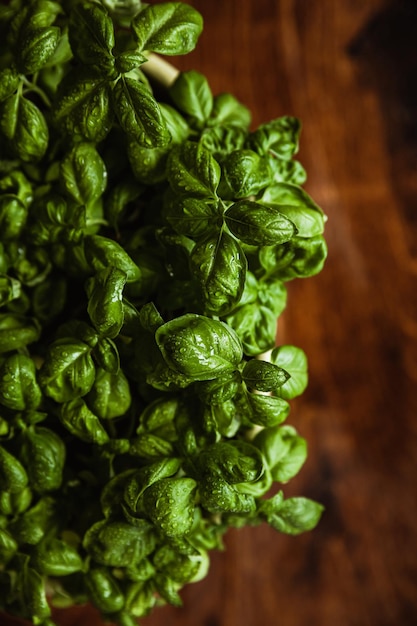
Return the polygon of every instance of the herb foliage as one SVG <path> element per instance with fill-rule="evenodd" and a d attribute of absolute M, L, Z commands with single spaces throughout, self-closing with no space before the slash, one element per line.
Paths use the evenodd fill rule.
<path fill-rule="evenodd" d="M 0 10 L 0 606 L 41 626 L 52 626 L 45 588 L 46 577 L 54 590 L 51 602 L 59 606 L 90 600 L 109 620 L 127 626 L 163 602 L 181 605 L 179 592 L 185 583 L 199 580 L 207 574 L 210 550 L 222 547 L 222 536 L 228 527 L 267 522 L 282 533 L 297 534 L 315 527 L 323 507 L 304 497 L 285 498 L 276 485 L 291 480 L 306 460 L 306 441 L 290 426 L 282 425 L 290 411 L 289 401 L 304 391 L 307 381 L 307 361 L 303 351 L 292 346 L 275 347 L 276 321 L 286 305 L 286 281 L 319 273 L 326 256 L 323 212 L 301 188 L 306 173 L 296 160 L 300 123 L 285 116 L 250 131 L 250 112 L 230 94 L 213 95 L 206 78 L 196 71 L 183 72 L 159 102 L 144 71 L 149 53 L 185 54 L 194 48 L 203 25 L 199 12 L 177 1 L 154 5 L 110 0 L 13 0 Z M 261 357 L 272 348 L 271 360 Z"/>

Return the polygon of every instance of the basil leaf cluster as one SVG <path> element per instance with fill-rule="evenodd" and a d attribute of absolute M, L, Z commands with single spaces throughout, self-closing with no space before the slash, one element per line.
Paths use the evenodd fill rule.
<path fill-rule="evenodd" d="M 304 497 L 285 498 L 280 487 L 298 473 L 307 457 L 307 442 L 286 422 L 292 401 L 307 385 L 307 357 L 299 347 L 275 345 L 277 319 L 286 306 L 286 281 L 318 273 L 326 259 L 325 214 L 301 187 L 307 175 L 295 157 L 301 125 L 294 117 L 281 117 L 252 130 L 250 111 L 231 94 L 213 95 L 206 77 L 196 71 L 182 72 L 161 97 L 153 87 L 151 54 L 182 55 L 194 49 L 203 26 L 202 16 L 190 5 L 177 2 L 149 4 L 134 0 L 15 0 L 0 8 L 0 608 L 43 626 L 52 626 L 50 607 L 90 601 L 111 622 L 130 626 L 161 603 L 181 604 L 181 588 L 206 576 L 210 551 L 220 547 L 228 527 L 267 523 L 279 531 L 294 535 L 315 527 L 323 507 Z"/>

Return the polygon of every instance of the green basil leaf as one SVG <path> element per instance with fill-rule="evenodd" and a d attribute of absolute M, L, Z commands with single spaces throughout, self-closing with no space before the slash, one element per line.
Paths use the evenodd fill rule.
<path fill-rule="evenodd" d="M 205 76 L 194 70 L 185 72 L 181 72 L 173 84 L 169 89 L 169 94 L 172 100 L 179 110 L 184 113 L 188 121 L 193 128 L 202 129 L 208 120 L 213 110 L 213 96 L 207 80 Z"/>
<path fill-rule="evenodd" d="M 285 369 L 290 374 L 290 378 L 281 386 L 277 393 L 284 399 L 291 399 L 302 394 L 307 387 L 308 379 L 308 370 L 307 357 L 303 350 L 294 346 L 284 345 L 274 349 L 271 354 L 271 362 L 276 365 Z"/>
<path fill-rule="evenodd" d="M 59 166 L 60 174 L 60 181 L 63 188 L 68 195 L 80 205 L 87 205 L 94 202 L 100 198 L 105 191 L 107 180 L 107 174 L 104 162 L 93 144 L 84 142 L 78 142 L 74 146 L 64 157 L 60 162 Z"/>
<path fill-rule="evenodd" d="M 239 301 L 244 289 L 247 261 L 239 242 L 222 229 L 219 233 L 196 245 L 192 252 L 190 259 L 191 272 L 199 284 L 203 300 L 203 305 L 205 313 L 221 316 L 225 315 L 235 308 Z"/>
<path fill-rule="evenodd" d="M 199 461 L 203 466 L 205 471 L 209 470 L 222 476 L 228 483 L 234 484 L 258 481 L 264 471 L 263 461 L 258 449 L 248 442 L 240 440 L 235 441 L 223 442 L 216 443 L 209 447 L 203 452 Z"/>
<path fill-rule="evenodd" d="M 69 72 L 60 84 L 56 98 L 53 105 L 53 120 L 60 130 L 68 135 L 78 137 L 93 142 L 99 142 L 107 136 L 113 124 L 114 115 L 111 100 L 111 84 L 106 78 L 86 66 Z"/>
<path fill-rule="evenodd" d="M 222 163 L 222 181 L 221 185 L 222 195 L 229 198 L 243 198 L 249 196 L 256 195 L 263 189 L 269 185 L 271 181 L 271 172 L 267 162 L 256 153 L 250 150 L 236 150 L 227 156 Z"/>
<path fill-rule="evenodd" d="M 186 54 L 193 50 L 203 27 L 203 20 L 200 14 L 189 5 L 179 2 L 166 2 L 161 5 L 147 5 L 133 18 L 132 27 L 140 50 L 148 49 L 162 54 L 171 55 Z"/>
<path fill-rule="evenodd" d="M 133 583 L 135 585 L 137 584 L 143 586 L 143 583 L 150 580 L 154 575 L 156 570 L 154 566 L 149 558 L 144 558 L 139 567 L 136 565 L 128 567 L 127 572 L 128 577 Z"/>
<path fill-rule="evenodd" d="M 102 419 L 112 419 L 125 414 L 129 408 L 131 403 L 131 395 L 128 380 L 121 369 L 116 373 L 112 373 L 98 367 L 97 371 L 95 381 L 91 389 L 86 398 L 88 405 L 96 416 Z"/>
<path fill-rule="evenodd" d="M 130 447 L 130 440 L 126 438 L 111 438 L 106 444 L 103 449 L 105 456 L 109 455 L 110 459 L 113 456 L 125 455 L 129 453 Z"/>
<path fill-rule="evenodd" d="M 259 502 L 259 509 L 258 507 L 259 512 L 267 517 L 274 514 L 274 511 L 278 510 L 284 501 L 284 496 L 282 491 L 280 491 L 270 498 L 266 499 Z"/>
<path fill-rule="evenodd" d="M 105 337 L 100 339 L 94 349 L 94 357 L 99 367 L 113 374 L 118 374 L 120 367 L 120 356 L 116 344 L 110 339 Z"/>
<path fill-rule="evenodd" d="M 173 446 L 162 438 L 150 433 L 145 433 L 135 438 L 130 440 L 131 442 L 129 449 L 129 455 L 140 457 L 140 458 L 153 460 L 172 456 L 174 452 Z"/>
<path fill-rule="evenodd" d="M 169 204 L 166 214 L 167 220 L 179 234 L 195 239 L 206 237 L 214 230 L 218 231 L 221 226 L 222 219 L 219 215 L 219 211 L 215 203 L 210 200 L 190 197 L 175 198 Z"/>
<path fill-rule="evenodd" d="M 299 135 L 301 126 L 300 121 L 295 117 L 284 116 L 262 125 L 250 135 L 248 142 L 249 147 L 262 155 L 269 153 L 278 158 L 288 160 L 297 152 L 298 148 Z"/>
<path fill-rule="evenodd" d="M 48 127 L 43 114 L 37 106 L 31 101 L 17 93 L 8 98 L 1 104 L 0 113 L 0 130 L 9 143 L 13 152 L 17 157 L 26 162 L 35 161 L 39 160 L 45 153 L 48 145 L 49 135 Z"/>
<path fill-rule="evenodd" d="M 135 179 L 141 183 L 148 184 L 157 184 L 165 179 L 166 162 L 169 152 L 169 147 L 153 148 L 148 148 L 139 143 L 135 140 L 128 142 L 127 149 L 129 160 Z"/>
<path fill-rule="evenodd" d="M 18 87 L 19 83 L 19 75 L 14 67 L 8 67 L 10 68 L 5 68 L 0 71 L 0 102 L 4 100 L 10 96 L 15 92 Z"/>
<path fill-rule="evenodd" d="M 184 405 L 183 410 L 179 411 L 175 418 L 175 429 L 178 437 L 176 444 L 182 455 L 191 458 L 196 457 L 200 450 L 201 442 L 197 440 L 196 426 L 193 420 L 189 409 Z"/>
<path fill-rule="evenodd" d="M 264 306 L 269 308 L 275 315 L 277 317 L 282 313 L 286 305 L 287 292 L 282 280 L 271 278 L 269 279 L 260 281 L 259 285 L 258 298 L 259 303 Z"/>
<path fill-rule="evenodd" d="M 251 271 L 247 271 L 246 275 L 244 291 L 239 304 L 242 306 L 256 302 L 259 298 L 260 294 L 264 291 L 263 282 L 257 280 L 255 276 Z"/>
<path fill-rule="evenodd" d="M 132 177 L 126 176 L 126 178 L 113 186 L 104 199 L 104 207 L 106 217 L 112 226 L 117 230 L 117 225 L 120 218 L 123 214 L 126 208 L 132 203 L 139 198 L 143 190 L 142 186 L 135 181 Z M 135 169 L 132 164 L 132 169 Z"/>
<path fill-rule="evenodd" d="M 65 199 L 56 193 L 51 194 L 46 194 L 41 199 L 35 200 L 31 207 L 30 220 L 31 234 L 36 245 L 44 245 L 52 242 L 77 240 L 86 224 L 86 217 L 85 208 L 82 206 L 75 208 L 67 203 Z"/>
<path fill-rule="evenodd" d="M 222 94 L 216 95 L 213 100 L 213 106 L 207 126 L 212 126 L 216 125 L 223 126 L 235 126 L 247 129 L 249 128 L 251 121 L 251 114 L 249 109 L 238 101 L 231 93 L 223 93 Z"/>
<path fill-rule="evenodd" d="M 58 520 L 55 501 L 52 497 L 44 496 L 39 499 L 37 503 L 28 510 L 24 512 L 21 516 L 15 518 L 10 525 L 10 530 L 17 541 L 21 544 L 35 545 L 40 541 L 53 529 L 57 526 Z"/>
<path fill-rule="evenodd" d="M 81 341 L 69 338 L 55 341 L 49 348 L 39 374 L 39 383 L 45 394 L 59 403 L 63 403 L 87 394 L 92 387 L 95 377 L 95 369 L 91 354 L 91 347 Z"/>
<path fill-rule="evenodd" d="M 147 616 L 156 604 L 156 581 L 149 582 L 141 580 L 130 584 L 127 589 L 125 599 L 124 611 L 120 612 L 117 617 L 124 626 L 137 626 L 137 618 Z M 134 575 L 129 577 L 136 579 L 136 569 Z M 163 598 L 162 593 L 159 597 Z M 142 564 L 139 570 L 141 570 Z"/>
<path fill-rule="evenodd" d="M 225 372 L 234 370 L 242 358 L 242 349 L 240 341 L 232 329 L 222 322 L 194 314 L 186 314 L 164 324 L 157 330 L 155 335 L 158 346 L 167 364 L 175 370 L 196 380 L 210 380 Z"/>
<path fill-rule="evenodd" d="M 0 313 L 0 354 L 21 348 L 38 340 L 40 335 L 40 327 L 38 322 L 34 319 L 21 315 L 9 313 Z"/>
<path fill-rule="evenodd" d="M 274 183 L 287 183 L 299 186 L 303 185 L 307 179 L 307 175 L 305 170 L 299 161 L 293 160 L 287 160 L 279 159 L 270 154 L 266 154 L 263 158 L 267 160 L 270 169 L 272 173 L 272 178 Z"/>
<path fill-rule="evenodd" d="M 218 164 L 209 152 L 198 144 L 190 142 L 185 142 L 180 146 L 172 150 L 168 159 L 167 168 L 167 172 L 168 180 L 173 191 L 178 194 L 184 196 L 192 196 L 198 198 L 212 198 L 216 199 L 216 191 L 220 178 L 220 168 Z"/>
<path fill-rule="evenodd" d="M 233 400 L 227 399 L 218 404 L 206 404 L 204 408 L 203 417 L 204 430 L 209 433 L 217 432 L 224 437 L 229 438 L 233 438 L 237 433 L 242 423 L 242 416 L 238 404 Z"/>
<path fill-rule="evenodd" d="M 94 606 L 104 613 L 114 613 L 121 610 L 125 603 L 124 596 L 115 578 L 107 568 L 99 568 L 95 567 L 87 572 L 84 579 L 90 601 L 94 604 Z"/>
<path fill-rule="evenodd" d="M 164 601 L 176 607 L 182 607 L 182 600 L 178 592 L 180 585 L 179 585 L 167 576 L 163 574 L 157 573 L 154 578 L 154 583 L 158 594 L 162 597 Z"/>
<path fill-rule="evenodd" d="M 279 393 L 279 390 L 290 377 L 290 374 L 281 367 L 279 367 L 272 362 L 262 361 L 264 360 L 251 359 L 246 364 L 242 372 L 242 377 L 248 388 L 263 392 L 270 392 Z"/>
<path fill-rule="evenodd" d="M 169 150 L 173 144 L 180 144 L 187 138 L 190 133 L 190 129 L 185 119 L 177 109 L 162 101 L 159 105 L 164 119 L 171 136 L 171 142 L 169 146 Z"/>
<path fill-rule="evenodd" d="M 235 150 L 239 150 L 243 147 L 247 133 L 244 129 L 237 126 L 212 126 L 212 127 L 204 129 L 199 140 L 200 145 L 213 154 L 214 158 L 218 160 L 221 163 L 226 156 Z"/>
<path fill-rule="evenodd" d="M 26 486 L 23 490 L 14 493 L 8 492 L 3 492 L 3 497 L 7 494 L 9 501 L 9 511 L 5 515 L 11 515 L 15 518 L 25 513 L 30 506 L 33 498 L 33 493 L 29 486 Z M 26 413 L 25 418 L 28 417 Z"/>
<path fill-rule="evenodd" d="M 13 278 L 4 274 L 0 274 L 0 307 L 4 306 L 20 297 L 22 293 L 20 281 Z"/>
<path fill-rule="evenodd" d="M 207 472 L 203 476 L 199 486 L 199 490 L 202 506 L 208 511 L 212 513 L 225 513 L 250 514 L 256 511 L 256 504 L 254 496 L 250 494 L 240 492 L 234 485 L 231 485 L 217 474 L 213 472 Z"/>
<path fill-rule="evenodd" d="M 112 52 L 115 42 L 113 23 L 112 20 L 103 6 L 96 2 L 78 2 L 73 6 L 70 14 L 69 27 L 69 39 L 72 51 L 76 59 L 84 65 L 92 65 L 104 74 L 111 75 L 114 65 L 114 59 Z"/>
<path fill-rule="evenodd" d="M 146 383 L 156 389 L 163 391 L 167 391 L 171 392 L 186 388 L 194 381 L 193 377 L 185 375 L 173 369 L 164 362 L 158 362 L 146 376 Z"/>
<path fill-rule="evenodd" d="M 23 354 L 13 354 L 6 359 L 0 367 L 0 403 L 9 408 L 18 411 L 37 409 L 42 399 L 42 394 L 36 379 L 36 370 L 34 362 L 30 357 Z"/>
<path fill-rule="evenodd" d="M 216 159 L 220 162 L 229 154 L 244 147 L 244 143 L 248 132 L 243 128 L 232 124 L 231 125 L 219 126 L 213 126 L 205 129 L 201 135 L 199 142 L 203 147 L 211 152 Z"/>
<path fill-rule="evenodd" d="M 195 388 L 199 396 L 205 403 L 213 405 L 219 405 L 233 398 L 236 394 L 241 383 L 241 378 L 239 372 L 235 371 L 236 372 L 228 372 L 219 376 L 213 380 L 203 381 L 199 383 L 196 383 Z"/>
<path fill-rule="evenodd" d="M 174 441 L 177 439 L 175 427 L 175 422 L 176 416 L 184 409 L 178 398 L 174 397 L 162 397 L 148 404 L 140 415 L 139 421 L 139 425 L 136 432 L 139 434 L 150 432 L 168 441 Z"/>
<path fill-rule="evenodd" d="M 7 175 L 1 178 L 0 179 L 0 191 L 5 194 L 12 194 L 13 196 L 17 196 L 24 206 L 29 205 L 33 198 L 33 185 L 27 178 L 24 173 L 18 170 L 13 170 Z"/>
<path fill-rule="evenodd" d="M 86 288 L 88 299 L 87 311 L 90 317 L 92 324 L 100 335 L 112 338 L 116 337 L 119 333 L 124 323 L 123 292 L 127 277 L 123 271 L 115 267 L 109 267 L 100 271 L 93 277 L 87 281 Z"/>
<path fill-rule="evenodd" d="M 0 435 L 1 437 L 5 437 L 9 435 L 11 430 L 9 422 L 5 418 L 1 417 L 0 418 Z"/>
<path fill-rule="evenodd" d="M 1 518 L 4 524 L 4 517 L 12 515 L 14 513 L 13 506 L 12 495 L 10 492 L 2 491 L 0 493 L 0 512 Z M 22 492 L 17 492 L 20 493 Z"/>
<path fill-rule="evenodd" d="M 24 434 L 21 452 L 21 457 L 24 461 L 28 469 L 28 474 L 31 487 L 39 493 L 43 493 L 56 490 L 60 487 L 62 482 L 66 451 L 65 446 L 61 438 L 55 432 L 48 428 L 40 426 L 34 426 L 27 429 Z"/>
<path fill-rule="evenodd" d="M 285 215 L 280 210 L 281 207 L 269 206 L 264 206 L 257 202 L 246 200 L 241 200 L 228 208 L 225 214 L 225 218 L 227 225 L 233 234 L 247 244 L 264 246 L 266 245 L 281 244 L 288 241 L 294 237 L 298 232 L 294 223 Z"/>
<path fill-rule="evenodd" d="M 95 562 L 112 567 L 125 567 L 137 563 L 153 551 L 155 546 L 155 536 L 151 524 L 141 519 L 141 526 L 133 526 L 125 522 L 117 521 L 109 521 L 103 520 L 93 525 L 86 533 L 82 544 Z"/>
<path fill-rule="evenodd" d="M 32 287 L 44 280 L 51 270 L 52 265 L 48 253 L 45 249 L 23 245 L 21 241 L 19 247 L 9 246 L 9 251 L 13 251 L 11 257 L 13 265 L 13 269 L 14 273 L 20 282 L 27 286 Z M 28 309 L 22 301 L 22 308 L 15 307 L 16 312 L 20 311 L 24 314 Z M 14 307 L 9 307 L 13 310 Z"/>
<path fill-rule="evenodd" d="M 18 544 L 12 536 L 6 529 L 0 528 L 0 561 L 4 567 L 17 551 L 18 549 Z"/>
<path fill-rule="evenodd" d="M 161 315 L 153 302 L 149 302 L 142 307 L 139 312 L 139 319 L 140 323 L 144 330 L 154 333 L 159 327 L 163 325 L 164 321 Z"/>
<path fill-rule="evenodd" d="M 31 28 L 27 30 L 26 35 L 20 44 L 17 56 L 17 67 L 20 73 L 25 74 L 33 74 L 45 66 L 55 53 L 61 36 L 61 29 L 56 26 L 48 26 L 50 27 Z"/>
<path fill-rule="evenodd" d="M 262 453 L 271 472 L 273 480 L 278 482 L 285 483 L 297 474 L 305 462 L 307 457 L 307 443 L 305 439 L 299 436 L 294 428 L 290 426 L 282 426 L 274 428 L 265 428 L 259 432 L 253 440 L 252 443 L 258 447 Z"/>
<path fill-rule="evenodd" d="M 207 557 L 206 553 L 195 549 L 184 555 L 170 545 L 166 544 L 160 547 L 156 552 L 154 556 L 153 561 L 158 571 L 162 571 L 174 581 L 183 584 L 190 582 L 195 582 L 204 576 L 202 570 L 207 571 Z"/>
<path fill-rule="evenodd" d="M 43 577 L 34 569 L 26 565 L 18 572 L 16 584 L 20 590 L 20 594 L 23 610 L 25 616 L 31 618 L 34 624 L 43 624 L 50 615 L 51 611 L 47 601 L 45 587 Z"/>
<path fill-rule="evenodd" d="M 196 492 L 197 486 L 196 481 L 191 478 L 185 477 L 178 478 L 164 478 L 154 483 L 144 491 L 143 498 L 144 507 L 153 523 L 162 533 L 168 537 L 177 537 L 185 535 L 189 533 L 193 524 Z"/>
<path fill-rule="evenodd" d="M 129 50 L 119 53 L 115 59 L 117 71 L 123 74 L 130 72 L 140 67 L 144 63 L 149 59 L 137 50 Z"/>
<path fill-rule="evenodd" d="M 325 218 L 323 212 L 307 193 L 303 191 L 300 187 L 286 183 L 278 183 L 267 188 L 262 196 L 262 202 L 276 209 L 286 216 L 294 223 L 297 229 L 297 234 L 301 237 L 313 237 L 322 234 L 324 230 Z"/>
<path fill-rule="evenodd" d="M 35 547 L 31 557 L 31 562 L 40 573 L 47 576 L 67 576 L 83 569 L 83 560 L 75 548 L 59 538 L 54 537 L 49 539 L 47 538 L 42 541 Z"/>
<path fill-rule="evenodd" d="M 112 239 L 99 235 L 90 235 L 85 238 L 85 251 L 86 259 L 96 273 L 109 268 L 113 267 L 122 272 L 127 276 L 127 283 L 138 281 L 141 276 L 141 270 L 133 261 L 122 246 Z"/>
<path fill-rule="evenodd" d="M 242 343 L 244 353 L 249 356 L 256 356 L 265 352 L 273 348 L 275 344 L 277 329 L 277 315 L 271 309 L 257 302 L 238 307 L 236 310 L 226 317 L 227 322 L 239 337 Z"/>
<path fill-rule="evenodd" d="M 2 236 L 2 241 L 12 240 L 20 236 L 26 222 L 28 211 L 26 206 L 16 195 L 4 193 L 0 198 L 0 225 Z"/>
<path fill-rule="evenodd" d="M 286 281 L 299 277 L 306 277 L 314 275 L 321 271 L 327 256 L 327 246 L 323 237 L 320 235 L 315 237 L 309 238 L 294 237 L 291 241 L 282 245 L 266 247 L 262 248 L 259 253 L 259 259 L 264 269 L 271 275 Z"/>
<path fill-rule="evenodd" d="M 152 148 L 166 146 L 170 140 L 170 134 L 167 128 L 165 121 L 158 104 L 147 87 L 141 82 L 128 77 L 122 76 L 115 85 L 113 89 L 113 98 L 114 108 L 120 124 L 122 128 L 130 138 L 136 140 L 141 146 Z"/>
<path fill-rule="evenodd" d="M 100 496 L 100 503 L 103 514 L 106 518 L 113 518 L 118 514 L 120 514 L 121 507 L 120 506 L 124 501 L 124 489 L 129 479 L 136 471 L 131 469 L 120 472 L 108 481 L 102 490 Z"/>
<path fill-rule="evenodd" d="M 290 406 L 287 401 L 279 397 L 252 393 L 246 395 L 251 410 L 250 421 L 267 428 L 281 424 L 287 417 L 290 411 Z"/>
<path fill-rule="evenodd" d="M 181 465 L 181 461 L 177 458 L 165 458 L 145 466 L 131 474 L 125 483 L 124 492 L 124 500 L 133 513 L 140 513 L 143 509 L 142 497 L 146 489 L 158 481 L 171 477 L 177 473 Z"/>
<path fill-rule="evenodd" d="M 158 103 L 168 131 L 171 137 L 170 143 L 166 146 L 158 148 L 147 148 L 136 141 L 130 140 L 127 145 L 127 150 L 129 159 L 134 175 L 137 180 L 146 184 L 153 184 L 158 183 L 166 179 L 166 167 L 168 155 L 174 144 L 178 144 L 185 140 L 189 133 L 189 128 L 187 123 L 178 111 L 172 107 L 164 103 Z"/>
<path fill-rule="evenodd" d="M 100 445 L 108 443 L 109 437 L 106 431 L 102 425 L 99 419 L 88 407 L 82 398 L 77 398 L 62 405 L 59 416 L 62 424 L 71 434 L 83 441 Z"/>
<path fill-rule="evenodd" d="M 0 444 L 0 490 L 12 493 L 17 493 L 23 490 L 28 483 L 28 477 L 25 469 L 18 459 L 9 452 L 2 446 Z"/>
<path fill-rule="evenodd" d="M 313 529 L 317 524 L 322 514 L 324 507 L 316 502 L 304 497 L 294 497 L 283 501 L 280 505 L 275 507 L 275 510 L 267 515 L 267 521 L 272 527 L 279 531 L 287 534 L 296 535 Z"/>
<path fill-rule="evenodd" d="M 55 337 L 58 340 L 65 340 L 65 343 L 71 337 L 81 341 L 86 344 L 92 349 L 95 348 L 99 340 L 99 337 L 97 333 L 90 325 L 83 321 L 76 319 L 70 319 L 58 327 Z"/>

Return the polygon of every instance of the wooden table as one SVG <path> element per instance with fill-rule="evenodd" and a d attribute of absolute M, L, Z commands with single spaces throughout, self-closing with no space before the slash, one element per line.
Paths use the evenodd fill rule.
<path fill-rule="evenodd" d="M 305 188 L 328 214 L 329 257 L 324 272 L 316 278 L 290 283 L 288 309 L 280 326 L 279 343 L 294 343 L 308 352 L 310 364 L 310 386 L 304 397 L 294 401 L 290 421 L 309 442 L 309 459 L 301 474 L 286 487 L 286 495 L 302 494 L 325 503 L 326 512 L 317 530 L 298 537 L 285 537 L 266 527 L 229 532 L 226 552 L 213 554 L 211 573 L 203 582 L 188 587 L 183 594 L 184 609 L 164 608 L 142 621 L 143 626 L 413 626 L 417 625 L 416 489 L 417 465 L 417 314 L 416 284 L 417 264 L 417 5 L 415 0 L 291 0 L 195 0 L 192 4 L 204 14 L 205 28 L 196 52 L 175 61 L 181 69 L 197 69 L 207 75 L 215 93 L 230 91 L 252 109 L 254 126 L 284 114 L 298 115 L 304 122 L 300 158 L 310 176 Z M 83 619 L 77 615 L 59 619 L 64 626 L 93 626 L 94 616 Z"/>

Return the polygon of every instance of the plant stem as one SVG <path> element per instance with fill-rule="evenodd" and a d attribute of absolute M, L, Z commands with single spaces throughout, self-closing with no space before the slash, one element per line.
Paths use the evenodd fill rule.
<path fill-rule="evenodd" d="M 141 68 L 147 76 L 151 78 L 163 88 L 167 89 L 174 83 L 180 72 L 179 70 L 159 56 L 153 53 L 149 53 L 147 62 L 142 65 Z"/>

